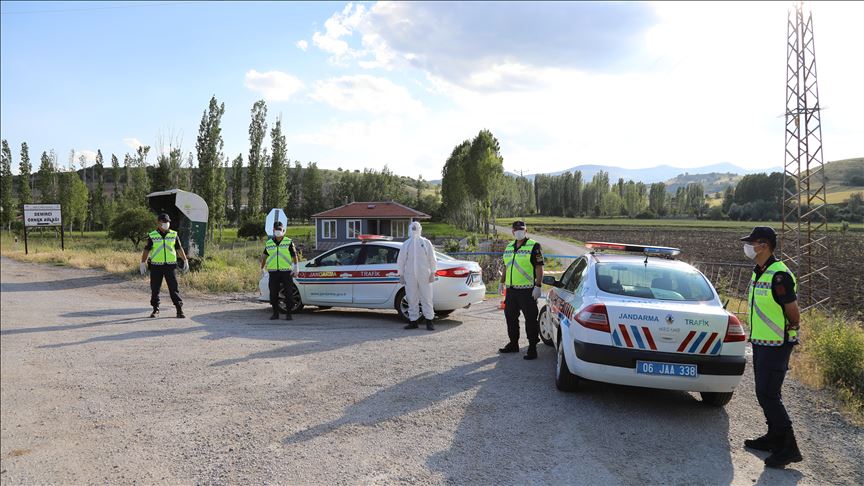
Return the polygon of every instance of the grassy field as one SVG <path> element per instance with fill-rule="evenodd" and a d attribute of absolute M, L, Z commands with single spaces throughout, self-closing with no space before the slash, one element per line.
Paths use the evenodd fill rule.
<path fill-rule="evenodd" d="M 688 228 L 739 229 L 751 229 L 755 226 L 771 226 L 778 230 L 781 222 L 760 221 L 762 222 L 748 221 L 679 219 L 640 219 L 618 218 L 571 218 L 540 216 L 535 216 L 524 218 L 514 217 L 500 218 L 496 220 L 497 224 L 506 226 L 518 219 L 525 221 L 529 228 L 534 227 L 552 226 L 561 227 L 598 226 L 651 227 Z M 864 224 L 850 224 L 850 229 L 858 231 L 864 231 Z M 829 223 L 829 230 L 840 230 L 841 223 Z"/>
<path fill-rule="evenodd" d="M 837 204 L 845 202 L 852 194 L 857 193 L 864 193 L 864 186 L 859 188 L 855 188 L 835 191 L 829 191 L 826 195 L 827 203 L 832 204 Z"/>

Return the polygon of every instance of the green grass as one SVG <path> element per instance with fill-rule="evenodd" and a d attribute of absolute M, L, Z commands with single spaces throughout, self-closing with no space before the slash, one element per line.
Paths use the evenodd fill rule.
<path fill-rule="evenodd" d="M 709 220 L 683 219 L 640 219 L 618 218 L 571 218 L 540 216 L 534 216 L 525 218 L 512 217 L 504 218 L 499 218 L 495 221 L 498 225 L 509 226 L 515 219 L 520 219 L 526 222 L 530 231 L 532 227 L 554 226 L 561 227 L 596 226 L 668 227 L 674 228 L 744 229 L 748 230 L 755 226 L 771 226 L 779 229 L 781 222 L 773 222 L 737 221 L 723 220 L 719 221 Z M 850 230 L 864 231 L 864 223 L 850 224 Z M 839 230 L 842 223 L 829 223 L 829 230 Z"/>
<path fill-rule="evenodd" d="M 421 222 L 423 236 L 430 238 L 435 237 L 444 237 L 463 238 L 468 236 L 472 233 L 456 227 L 450 224 L 442 222 Z"/>

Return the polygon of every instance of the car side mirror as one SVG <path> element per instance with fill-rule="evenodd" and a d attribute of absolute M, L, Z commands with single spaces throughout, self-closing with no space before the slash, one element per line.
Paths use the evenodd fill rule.
<path fill-rule="evenodd" d="M 561 286 L 561 282 L 555 279 L 555 277 L 551 276 L 544 276 L 542 280 L 542 283 L 548 285 L 556 287 L 560 287 Z"/>
<path fill-rule="evenodd" d="M 311 260 L 306 263 L 306 267 L 313 267 L 317 266 L 317 260 L 313 259 L 314 260 Z"/>

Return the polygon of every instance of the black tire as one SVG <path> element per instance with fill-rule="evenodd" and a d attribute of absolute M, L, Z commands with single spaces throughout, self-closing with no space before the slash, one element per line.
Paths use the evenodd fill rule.
<path fill-rule="evenodd" d="M 292 285 L 291 288 L 293 296 L 293 303 L 294 305 L 291 311 L 292 314 L 300 312 L 304 307 L 299 291 L 296 285 Z M 286 300 L 284 296 L 284 291 L 280 291 L 279 306 L 280 312 L 287 313 L 287 304 Z"/>
<path fill-rule="evenodd" d="M 398 313 L 400 318 L 405 321 L 410 321 L 407 313 L 407 301 L 405 297 L 405 292 L 404 287 L 398 291 L 394 300 L 394 308 Z"/>
<path fill-rule="evenodd" d="M 540 338 L 545 345 L 554 346 L 553 335 L 554 327 L 551 321 L 551 317 L 549 313 L 548 306 L 543 306 L 538 317 L 538 321 L 540 329 Z"/>
<path fill-rule="evenodd" d="M 722 407 L 728 404 L 731 400 L 733 396 L 733 392 L 699 392 L 702 399 L 702 403 L 708 406 L 715 407 Z"/>
<path fill-rule="evenodd" d="M 555 381 L 557 389 L 564 392 L 572 392 L 577 390 L 579 383 L 579 378 L 571 373 L 566 363 L 566 358 L 564 354 L 563 347 L 560 337 L 559 338 L 557 353 L 557 361 Z"/>
<path fill-rule="evenodd" d="M 448 316 L 452 314 L 455 310 L 446 310 L 444 311 L 437 311 L 435 312 L 435 316 L 439 318 L 443 318 Z"/>

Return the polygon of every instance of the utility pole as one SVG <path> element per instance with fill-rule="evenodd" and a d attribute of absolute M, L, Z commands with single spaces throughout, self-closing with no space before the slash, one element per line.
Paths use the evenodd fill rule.
<path fill-rule="evenodd" d="M 826 211 L 826 185 L 822 144 L 821 107 L 819 103 L 812 13 L 804 9 L 803 2 L 796 2 L 793 8 L 789 10 L 787 22 L 787 53 L 784 176 L 782 210 L 782 227 L 780 237 L 780 255 L 796 275 L 799 300 L 802 310 L 818 307 L 825 308 L 830 297 L 829 277 L 828 230 Z"/>

